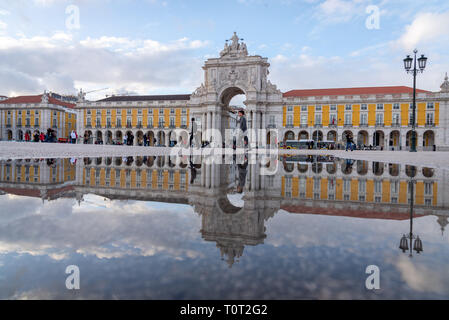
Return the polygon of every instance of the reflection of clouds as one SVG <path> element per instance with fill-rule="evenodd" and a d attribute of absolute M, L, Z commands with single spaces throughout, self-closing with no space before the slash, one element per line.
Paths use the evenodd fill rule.
<path fill-rule="evenodd" d="M 443 293 L 447 292 L 449 285 L 449 281 L 447 269 L 446 267 L 442 268 L 437 264 L 428 265 L 420 264 L 416 258 L 414 259 L 417 261 L 413 261 L 407 257 L 402 256 L 397 260 L 396 265 L 401 274 L 402 279 L 414 290 L 421 292 Z"/>
<path fill-rule="evenodd" d="M 94 255 L 100 258 L 117 258 L 129 255 L 149 256 L 162 252 L 180 259 L 196 257 L 200 255 L 185 239 L 193 240 L 198 238 L 199 219 L 191 219 L 192 211 L 188 206 L 178 205 L 173 205 L 170 211 L 151 203 L 135 201 L 104 201 L 101 197 L 88 196 L 89 202 L 78 207 L 74 199 L 60 199 L 42 204 L 41 199 L 0 197 L 0 207 L 7 209 L 2 211 L 0 222 L 0 253 L 27 253 L 33 255 L 47 255 L 56 260 L 64 259 L 71 253 L 75 252 L 85 255 Z M 96 205 L 101 200 L 105 207 Z"/>

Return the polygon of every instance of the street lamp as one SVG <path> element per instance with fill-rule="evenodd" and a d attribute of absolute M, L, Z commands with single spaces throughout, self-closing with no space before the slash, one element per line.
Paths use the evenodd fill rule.
<path fill-rule="evenodd" d="M 409 251 L 409 257 L 413 257 L 412 250 L 415 250 L 419 255 L 423 250 L 423 245 L 421 240 L 418 235 L 413 235 L 413 221 L 414 199 L 414 183 L 413 179 L 409 182 L 410 198 L 410 230 L 408 235 L 404 234 L 401 239 L 399 247 L 404 253 Z"/>
<path fill-rule="evenodd" d="M 419 72 L 422 74 L 426 66 L 427 58 L 423 55 L 417 59 L 417 55 L 418 51 L 416 48 L 414 51 L 414 59 L 409 54 L 404 60 L 404 67 L 407 73 L 413 73 L 413 105 L 412 128 L 412 136 L 411 143 L 410 152 L 416 152 L 416 127 L 415 129 L 416 123 L 416 77 Z M 417 66 L 417 60 L 418 62 L 418 69 Z M 413 64 L 413 69 L 412 67 Z"/>

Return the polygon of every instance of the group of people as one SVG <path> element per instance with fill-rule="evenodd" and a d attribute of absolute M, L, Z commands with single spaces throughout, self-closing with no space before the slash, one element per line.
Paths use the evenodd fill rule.
<path fill-rule="evenodd" d="M 26 132 L 23 137 L 24 142 L 56 142 L 56 132 L 52 129 L 50 127 L 45 135 L 44 132 L 40 132 L 37 130 L 32 133 Z"/>

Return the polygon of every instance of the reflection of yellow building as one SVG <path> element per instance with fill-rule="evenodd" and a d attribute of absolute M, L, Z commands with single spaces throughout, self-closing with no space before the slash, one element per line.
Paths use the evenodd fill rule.
<path fill-rule="evenodd" d="M 235 165 L 220 165 L 201 163 L 192 166 L 188 158 L 161 156 L 157 157 L 89 158 L 75 160 L 46 160 L 42 161 L 22 160 L 0 161 L 0 191 L 19 195 L 53 199 L 60 197 L 71 197 L 83 202 L 83 195 L 94 194 L 111 199 L 128 199 L 169 203 L 190 204 L 202 218 L 201 234 L 204 240 L 215 242 L 227 263 L 231 265 L 242 256 L 245 246 L 253 246 L 263 243 L 265 238 L 265 222 L 281 209 L 291 213 L 341 216 L 370 219 L 405 220 L 409 218 L 410 182 L 414 183 L 414 212 L 416 217 L 435 215 L 443 233 L 448 221 L 449 201 L 446 197 L 449 179 L 444 171 L 438 172 L 433 169 L 356 161 L 319 162 L 317 158 L 311 158 L 307 161 L 293 161 L 287 158 L 269 162 L 278 164 L 273 176 L 260 174 L 264 168 L 258 164 L 248 164 L 246 168 L 245 192 L 240 205 L 233 203 L 227 193 L 234 193 L 239 173 Z"/>

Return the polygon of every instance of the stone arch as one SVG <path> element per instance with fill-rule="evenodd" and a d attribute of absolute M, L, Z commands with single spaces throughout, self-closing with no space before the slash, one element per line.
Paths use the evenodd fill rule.
<path fill-rule="evenodd" d="M 327 135 L 327 139 L 328 141 L 332 141 L 336 142 L 337 140 L 337 132 L 334 130 L 332 130 L 328 132 Z"/>
<path fill-rule="evenodd" d="M 399 149 L 401 145 L 401 136 L 399 130 L 394 130 L 390 133 L 389 142 L 389 146 L 394 148 L 395 150 L 399 150 Z"/>
<path fill-rule="evenodd" d="M 290 131 L 285 132 L 284 137 L 284 141 L 290 140 L 294 140 L 295 139 L 295 135 L 293 131 L 290 130 Z"/>
<path fill-rule="evenodd" d="M 154 146 L 155 144 L 155 139 L 154 132 L 150 130 L 150 131 L 147 132 L 148 145 L 150 146 Z"/>
<path fill-rule="evenodd" d="M 362 130 L 358 132 L 357 137 L 357 145 L 362 145 L 360 146 L 366 145 L 364 146 L 369 146 L 369 135 L 367 131 L 363 130 Z"/>
<path fill-rule="evenodd" d="M 95 136 L 95 144 L 103 144 L 103 135 L 102 131 L 98 130 L 97 129 Z"/>
<path fill-rule="evenodd" d="M 298 140 L 309 140 L 309 134 L 308 132 L 303 130 L 304 131 L 300 131 L 298 135 Z"/>
<path fill-rule="evenodd" d="M 7 130 L 7 140 L 9 141 L 13 140 L 13 134 L 12 130 Z"/>
<path fill-rule="evenodd" d="M 357 174 L 362 176 L 367 174 L 368 172 L 368 161 L 361 160 L 357 160 Z"/>
<path fill-rule="evenodd" d="M 312 135 L 312 140 L 314 140 L 316 142 L 323 141 L 323 132 L 320 130 L 315 130 Z"/>
<path fill-rule="evenodd" d="M 425 131 L 423 135 L 423 147 L 429 148 L 433 148 L 433 147 L 435 144 L 435 134 L 433 130 L 427 130 L 429 131 Z"/>
<path fill-rule="evenodd" d="M 112 143 L 113 145 L 113 135 L 112 131 L 108 130 L 107 130 L 105 134 L 105 144 L 111 145 Z"/>
<path fill-rule="evenodd" d="M 123 135 L 122 131 L 118 130 L 115 133 L 115 144 L 123 144 Z"/>
<path fill-rule="evenodd" d="M 373 146 L 378 147 L 386 148 L 385 147 L 384 143 L 385 137 L 385 133 L 381 130 L 376 130 L 373 135 Z"/>

